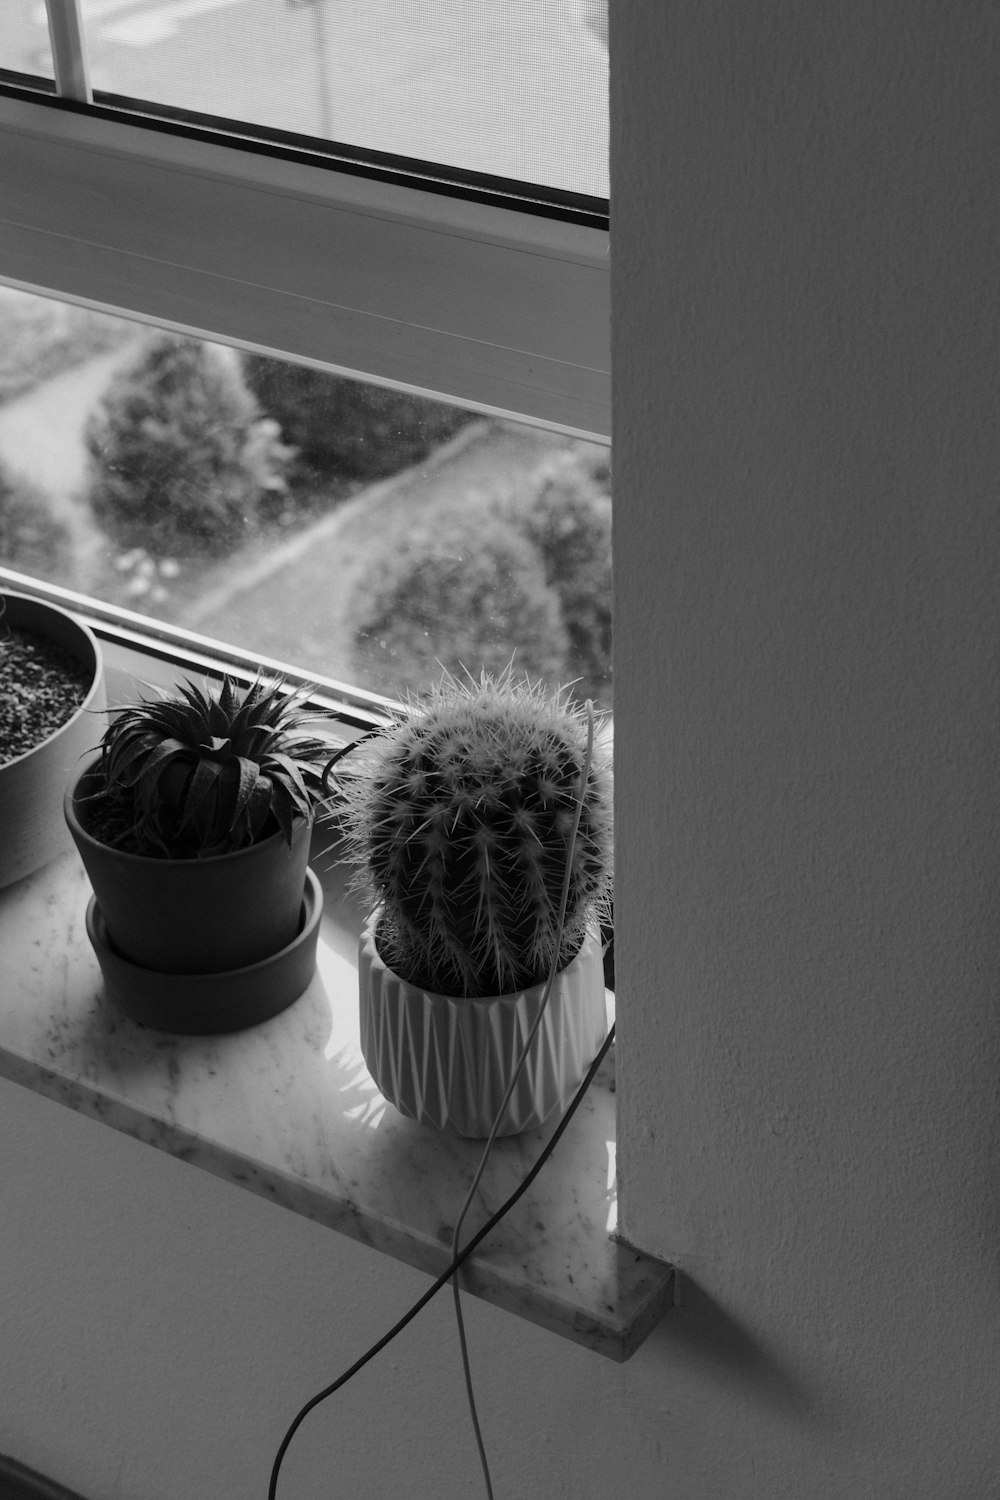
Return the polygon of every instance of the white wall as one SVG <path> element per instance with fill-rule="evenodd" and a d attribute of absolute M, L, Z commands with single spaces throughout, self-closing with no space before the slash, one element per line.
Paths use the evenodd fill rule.
<path fill-rule="evenodd" d="M 683 1454 L 678 1496 L 979 1497 L 1000 1493 L 1000 1009 L 998 1005 L 998 273 L 998 8 L 968 3 L 671 3 L 645 5 L 640 53 L 630 18 L 613 10 L 620 45 L 614 195 L 618 690 L 620 1050 L 625 1227 L 647 1249 L 675 1256 L 691 1280 L 688 1312 L 663 1334 L 666 1452 Z M 718 1378 L 699 1398 L 691 1366 L 705 1367 L 710 1347 Z"/>
<path fill-rule="evenodd" d="M 476 1303 L 468 1311 L 484 1420 L 500 1500 L 721 1500 L 981 1500 L 1000 1485 L 1000 1018 L 997 1014 L 996 643 L 996 8 L 982 1 L 636 1 L 611 8 L 617 76 L 614 158 L 617 576 L 620 990 L 625 1208 L 630 1233 L 686 1268 L 685 1302 L 622 1368 Z M 0 1215 L 0 1447 L 98 1500 L 242 1500 L 265 1493 L 271 1455 L 289 1416 L 426 1285 L 424 1278 L 7 1084 L 0 1088 L 3 1211 Z M 280 1492 L 291 1500 L 441 1500 L 481 1494 L 447 1303 L 433 1308 L 346 1393 L 310 1418 L 292 1447 Z"/>
<path fill-rule="evenodd" d="M 0 1450 L 77 1489 L 90 1500 L 265 1500 L 273 1454 L 297 1408 L 362 1353 L 427 1288 L 427 1277 L 4 1081 L 0 1085 L 2 1176 L 0 1316 Z M 564 1500 L 613 1492 L 632 1452 L 652 1483 L 655 1437 L 642 1418 L 647 1402 L 660 1403 L 655 1380 L 642 1381 L 643 1354 L 623 1367 L 468 1298 L 463 1302 L 498 1500 Z M 441 1500 L 482 1494 L 450 1303 L 443 1295 L 347 1389 L 304 1422 L 282 1467 L 278 1500 Z"/>

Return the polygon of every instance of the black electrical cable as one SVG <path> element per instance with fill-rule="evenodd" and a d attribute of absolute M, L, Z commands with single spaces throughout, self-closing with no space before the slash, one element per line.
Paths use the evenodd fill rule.
<path fill-rule="evenodd" d="M 616 1029 L 613 1024 L 580 1086 L 534 1165 L 511 1195 L 451 1261 L 447 1268 L 389 1331 L 335 1381 L 312 1397 L 300 1410 L 290 1425 L 277 1452 L 272 1469 L 267 1500 L 276 1500 L 278 1473 L 285 1454 L 299 1426 L 311 1411 L 341 1388 L 400 1333 L 450 1280 L 484 1239 L 506 1215 L 527 1190 L 551 1155 L 591 1084 L 614 1039 Z"/>

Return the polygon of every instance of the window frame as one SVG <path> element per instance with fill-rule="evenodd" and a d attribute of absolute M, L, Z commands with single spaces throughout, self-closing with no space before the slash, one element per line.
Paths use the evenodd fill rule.
<path fill-rule="evenodd" d="M 445 399 L 601 442 L 610 439 L 610 236 L 606 230 L 434 192 L 217 140 L 205 140 L 158 122 L 156 127 L 5 83 L 0 86 L 0 282 L 152 322 L 158 325 Z"/>
<path fill-rule="evenodd" d="M 610 236 L 607 230 L 431 192 L 102 116 L 0 83 L 0 283 L 186 333 L 462 404 L 592 441 L 610 443 Z M 286 663 L 274 663 L 0 567 L 0 583 L 51 598 L 89 617 L 98 634 L 156 670 L 232 671 L 247 681 L 259 664 L 286 671 L 293 681 L 317 680 Z M 321 679 L 313 700 L 337 711 L 343 724 L 362 729 L 384 717 L 389 701 L 342 683 Z"/>

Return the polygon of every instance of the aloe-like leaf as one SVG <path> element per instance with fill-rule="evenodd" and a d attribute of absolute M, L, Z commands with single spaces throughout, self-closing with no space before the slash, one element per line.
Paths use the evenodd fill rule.
<path fill-rule="evenodd" d="M 256 680 L 247 691 L 241 702 L 236 703 L 229 715 L 230 732 L 235 737 L 242 735 L 254 717 Z"/>
<path fill-rule="evenodd" d="M 217 703 L 212 701 L 212 709 L 225 716 L 227 726 L 232 723 L 240 708 L 241 701 L 232 678 L 227 674 L 223 679 Z"/>
<path fill-rule="evenodd" d="M 280 768 L 290 780 L 303 797 L 308 797 L 308 793 L 300 766 L 291 756 L 283 752 L 273 752 L 268 758 L 268 768 L 273 772 L 274 767 Z"/>
<path fill-rule="evenodd" d="M 280 825 L 280 820 L 274 807 L 273 790 L 266 777 L 260 776 L 252 791 L 246 810 L 250 839 L 252 840 L 258 837 L 266 825 L 270 814 L 274 813 Z"/>
<path fill-rule="evenodd" d="M 189 827 L 203 807 L 206 800 L 217 786 L 221 776 L 222 768 L 218 762 L 199 758 L 196 762 L 185 794 L 183 811 L 179 827 Z"/>
<path fill-rule="evenodd" d="M 290 847 L 292 842 L 294 817 L 292 807 L 286 790 L 277 784 L 273 784 L 271 798 L 271 809 L 286 843 Z"/>
<path fill-rule="evenodd" d="M 270 682 L 266 682 L 262 677 L 258 676 L 251 685 L 244 700 L 244 704 L 253 716 L 266 715 L 275 703 L 280 701 L 281 689 L 283 679 L 279 677 Z"/>
<path fill-rule="evenodd" d="M 206 739 L 213 736 L 228 737 L 231 718 L 217 701 L 209 704 L 204 717 L 204 726 L 199 738 Z"/>
<path fill-rule="evenodd" d="M 230 799 L 229 806 L 228 821 L 231 828 L 235 827 L 244 809 L 249 803 L 260 776 L 260 770 L 257 764 L 244 757 L 234 757 L 227 762 L 224 768 L 228 782 L 235 776 L 236 780 L 231 790 L 227 785 L 227 795 Z"/>
<path fill-rule="evenodd" d="M 148 795 L 148 791 L 159 779 L 165 770 L 179 759 L 190 760 L 192 754 L 191 747 L 177 739 L 166 739 L 151 747 L 136 782 L 137 789 L 144 795 Z"/>
<path fill-rule="evenodd" d="M 312 810 L 314 805 L 314 795 L 309 789 L 305 779 L 300 775 L 293 779 L 287 776 L 283 770 L 279 768 L 274 770 L 273 775 L 274 780 L 283 786 L 293 804 L 307 817 Z"/>
<path fill-rule="evenodd" d="M 206 719 L 210 709 L 210 696 L 196 684 L 189 679 L 185 679 L 178 687 L 178 699 L 182 700 L 188 711 L 199 719 Z M 169 700 L 169 707 L 182 707 L 181 701 Z"/>
<path fill-rule="evenodd" d="M 105 759 L 105 771 L 110 778 L 126 785 L 132 784 L 138 776 L 142 766 L 151 749 L 159 742 L 158 738 L 149 731 L 136 731 L 122 736 L 111 746 L 107 749 Z"/>

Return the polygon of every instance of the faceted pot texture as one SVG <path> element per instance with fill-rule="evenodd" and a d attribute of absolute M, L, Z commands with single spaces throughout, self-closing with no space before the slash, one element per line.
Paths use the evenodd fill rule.
<path fill-rule="evenodd" d="M 101 648 L 94 634 L 65 610 L 34 597 L 3 591 L 5 606 L 3 624 L 44 636 L 76 658 L 91 673 L 91 686 L 84 701 L 63 725 L 33 748 L 0 766 L 0 889 L 13 884 L 73 848 L 63 816 L 63 796 L 67 784 L 78 771 L 81 758 L 97 744 L 104 728 L 100 712 L 106 707 L 105 676 Z"/>
<path fill-rule="evenodd" d="M 361 937 L 359 959 L 361 1048 L 368 1068 L 382 1095 L 405 1115 L 446 1132 L 479 1139 L 489 1135 L 522 1048 L 542 1003 L 544 984 L 511 995 L 475 999 L 450 997 L 422 990 L 399 978 L 381 962 L 376 941 L 376 921 L 371 919 Z M 556 976 L 542 1022 L 507 1109 L 499 1135 L 513 1135 L 539 1126 L 567 1106 L 603 1042 L 606 1031 L 606 1004 L 601 945 L 596 935 L 588 935 L 574 960 Z"/>

